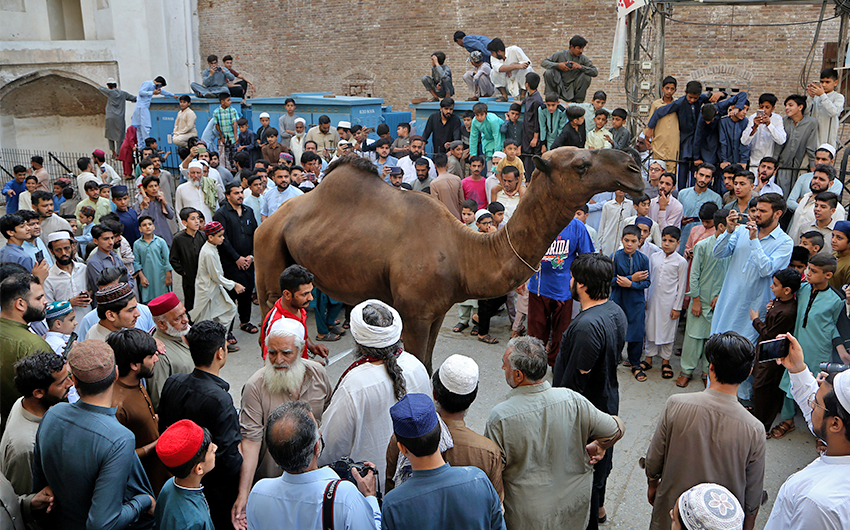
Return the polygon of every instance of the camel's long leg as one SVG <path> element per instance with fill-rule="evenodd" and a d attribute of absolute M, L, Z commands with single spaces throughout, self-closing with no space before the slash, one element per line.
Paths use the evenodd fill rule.
<path fill-rule="evenodd" d="M 434 347 L 443 321 L 446 315 L 444 314 L 433 321 L 430 327 L 428 341 L 425 356 L 428 362 L 424 364 L 430 375 L 432 372 L 432 360 Z"/>
<path fill-rule="evenodd" d="M 402 336 L 405 350 L 415 356 L 422 361 L 430 375 L 431 372 L 431 353 L 433 346 L 429 336 L 431 327 L 431 319 L 409 319 L 403 320 L 403 332 Z"/>

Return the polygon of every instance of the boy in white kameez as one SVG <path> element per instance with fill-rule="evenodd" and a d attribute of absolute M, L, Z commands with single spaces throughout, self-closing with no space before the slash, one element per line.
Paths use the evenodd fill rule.
<path fill-rule="evenodd" d="M 647 303 L 645 365 L 651 368 L 653 357 L 658 353 L 662 358 L 662 378 L 669 379 L 675 375 L 669 362 L 678 326 L 678 321 L 687 287 L 688 267 L 687 261 L 676 252 L 681 236 L 680 228 L 669 226 L 662 231 L 662 252 L 653 254 L 649 261 L 651 284 Z"/>
<path fill-rule="evenodd" d="M 224 227 L 215 220 L 204 225 L 207 241 L 201 248 L 195 285 L 195 297 L 194 308 L 191 313 L 192 319 L 195 323 L 204 320 L 216 320 L 230 330 L 237 313 L 237 306 L 228 294 L 228 290 L 234 290 L 238 295 L 245 291 L 245 287 L 240 284 L 225 277 L 223 271 L 217 247 L 224 242 Z M 228 343 L 228 351 L 235 351 L 239 348 Z"/>

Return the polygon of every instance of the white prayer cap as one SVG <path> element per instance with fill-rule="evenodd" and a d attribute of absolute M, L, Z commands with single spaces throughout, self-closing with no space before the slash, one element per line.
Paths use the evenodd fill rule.
<path fill-rule="evenodd" d="M 208 162 L 204 160 L 200 160 L 198 161 L 202 168 L 203 170 L 203 166 L 210 167 Z"/>
<path fill-rule="evenodd" d="M 651 159 L 647 167 L 648 167 L 654 164 L 658 164 L 659 165 L 665 170 L 667 169 L 667 165 L 665 161 L 656 159 Z"/>
<path fill-rule="evenodd" d="M 728 489 L 721 485 L 710 483 L 704 483 L 693 487 L 683 493 L 678 500 L 678 505 L 681 518 L 687 530 L 738 530 L 742 528 L 744 520 L 743 510 L 738 500 Z"/>
<path fill-rule="evenodd" d="M 200 160 L 194 160 L 189 164 L 188 169 L 190 170 L 194 168 L 198 169 L 203 170 L 203 166 Z"/>
<path fill-rule="evenodd" d="M 455 394 L 462 395 L 467 395 L 473 392 L 478 386 L 479 374 L 479 368 L 476 362 L 472 359 L 466 356 L 458 354 L 454 354 L 447 358 L 441 366 L 438 372 L 440 381 L 447 390 Z"/>
<path fill-rule="evenodd" d="M 300 321 L 290 318 L 280 318 L 273 323 L 266 338 L 266 346 L 268 346 L 270 338 L 278 336 L 291 336 L 295 337 L 298 344 L 303 343 L 306 332 L 303 325 Z"/>
<path fill-rule="evenodd" d="M 299 117 L 294 120 L 294 123 L 298 124 L 299 122 L 306 125 L 306 120 L 303 118 Z"/>
<path fill-rule="evenodd" d="M 108 84 L 116 84 L 116 83 L 114 79 L 115 78 L 109 77 L 106 82 L 108 86 Z"/>
<path fill-rule="evenodd" d="M 846 411 L 850 412 L 850 370 L 841 372 L 836 375 L 833 380 L 833 388 L 840 404 Z"/>
<path fill-rule="evenodd" d="M 497 151 L 493 153 L 493 157 L 502 159 L 506 157 L 506 155 L 504 152 L 500 151 Z"/>
<path fill-rule="evenodd" d="M 60 231 L 53 232 L 48 235 L 48 243 L 56 241 L 68 239 L 72 239 L 74 237 L 66 230 L 58 230 Z"/>
<path fill-rule="evenodd" d="M 831 154 L 834 159 L 836 151 L 835 147 L 830 144 L 826 143 L 822 143 L 817 149 L 818 150 L 825 150 L 831 153 Z"/>
<path fill-rule="evenodd" d="M 337 128 L 350 129 L 351 127 L 351 123 L 348 121 L 340 121 L 337 126 Z"/>
<path fill-rule="evenodd" d="M 382 348 L 394 345 L 400 340 L 403 327 L 401 318 L 398 312 L 392 307 L 377 299 L 371 299 L 360 303 L 352 309 L 350 321 L 350 330 L 356 342 L 363 346 L 374 348 Z M 392 316 L 392 323 L 386 327 L 376 326 L 365 323 L 363 316 L 363 311 L 368 305 L 380 306 L 387 310 Z"/>
<path fill-rule="evenodd" d="M 338 146 L 345 145 L 351 145 L 351 142 L 350 142 L 346 140 L 341 140 L 338 142 Z"/>
<path fill-rule="evenodd" d="M 262 112 L 259 116 L 260 119 L 265 118 L 270 118 L 270 117 L 269 113 L 265 112 Z"/>
<path fill-rule="evenodd" d="M 492 214 L 486 209 L 479 209 L 475 214 L 475 220 L 476 222 L 480 220 L 483 216 L 488 215 L 492 216 Z"/>

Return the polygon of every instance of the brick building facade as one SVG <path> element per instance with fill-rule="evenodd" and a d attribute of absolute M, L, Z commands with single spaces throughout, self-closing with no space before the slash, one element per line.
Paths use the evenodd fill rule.
<path fill-rule="evenodd" d="M 609 95 L 609 108 L 624 105 L 623 78 L 607 81 L 616 18 L 614 0 L 532 0 L 471 3 L 452 0 L 432 4 L 416 2 L 380 3 L 373 0 L 312 2 L 304 0 L 260 0 L 248 3 L 238 0 L 203 0 L 198 4 L 200 56 L 233 54 L 236 69 L 253 79 L 261 96 L 278 96 L 300 91 L 329 91 L 339 94 L 352 87 L 382 98 L 402 111 L 412 98 L 426 96 L 419 79 L 430 72 L 429 57 L 433 51 L 444 50 L 454 76 L 457 100 L 470 96 L 463 82 L 467 53 L 450 40 L 455 30 L 502 38 L 507 45 L 520 45 L 532 61 L 535 70 L 542 74 L 541 60 L 564 47 L 573 34 L 580 34 L 590 40 L 586 52 L 600 71 L 590 90 L 604 89 Z M 690 25 L 667 20 L 664 74 L 678 77 L 682 94 L 684 83 L 697 75 L 704 79 L 725 79 L 749 87 L 751 93 L 773 92 L 782 99 L 790 93 L 801 93 L 800 74 L 815 32 L 815 24 L 777 27 L 722 27 Z M 820 6 L 798 5 L 740 7 L 742 6 L 674 6 L 671 17 L 678 20 L 719 24 L 770 23 L 817 20 Z M 824 43 L 838 40 L 838 19 L 824 22 L 814 50 L 814 66 L 809 80 L 816 79 L 822 64 Z M 833 16 L 831 6 L 825 16 Z"/>

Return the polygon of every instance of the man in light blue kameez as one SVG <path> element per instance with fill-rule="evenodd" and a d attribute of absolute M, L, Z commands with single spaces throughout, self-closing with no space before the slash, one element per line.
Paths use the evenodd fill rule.
<path fill-rule="evenodd" d="M 151 127 L 150 106 L 152 97 L 160 94 L 178 99 L 178 96 L 162 89 L 166 85 L 166 81 L 162 76 L 158 76 L 153 80 L 149 80 L 142 83 L 139 90 L 135 108 L 131 121 L 131 125 L 137 128 L 137 137 L 138 149 L 142 149 L 145 145 L 145 141 L 149 136 Z"/>

